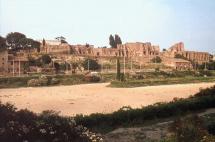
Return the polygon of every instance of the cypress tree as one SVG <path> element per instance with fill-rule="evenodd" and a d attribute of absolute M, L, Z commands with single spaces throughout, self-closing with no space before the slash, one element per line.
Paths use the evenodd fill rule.
<path fill-rule="evenodd" d="M 119 59 L 117 59 L 117 72 L 116 79 L 120 81 L 121 79 L 120 64 Z"/>

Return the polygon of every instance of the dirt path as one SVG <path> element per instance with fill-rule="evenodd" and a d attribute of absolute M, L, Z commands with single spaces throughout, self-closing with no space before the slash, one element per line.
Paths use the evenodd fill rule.
<path fill-rule="evenodd" d="M 105 83 L 99 84 L 87 84 L 83 85 L 63 86 L 48 87 L 30 88 L 4 89 L 0 89 L 0 100 L 3 102 L 10 102 L 18 108 L 26 108 L 35 112 L 40 112 L 44 110 L 51 110 L 60 111 L 62 115 L 88 114 L 97 112 L 102 113 L 107 113 L 112 112 L 117 110 L 123 106 L 130 106 L 134 108 L 144 106 L 158 102 L 171 101 L 175 97 L 181 98 L 185 98 L 198 92 L 200 88 L 206 88 L 215 85 L 215 83 L 205 83 L 191 84 L 169 85 L 155 86 L 132 88 L 113 88 L 105 87 L 109 84 Z"/>

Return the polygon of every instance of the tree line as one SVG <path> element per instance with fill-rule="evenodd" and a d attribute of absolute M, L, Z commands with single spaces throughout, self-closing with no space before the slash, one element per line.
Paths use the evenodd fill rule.
<path fill-rule="evenodd" d="M 122 44 L 122 41 L 119 35 L 115 34 L 115 36 L 114 36 L 111 34 L 109 38 L 109 43 L 112 48 L 117 48 L 117 45 Z"/>
<path fill-rule="evenodd" d="M 40 42 L 37 41 L 31 38 L 25 37 L 27 36 L 23 34 L 18 32 L 12 32 L 8 34 L 7 33 L 6 37 L 0 36 L 0 50 L 9 49 L 7 50 L 13 51 L 26 50 L 37 49 L 38 52 L 40 52 Z M 117 48 L 117 45 L 122 44 L 122 41 L 119 35 L 117 34 L 116 33 L 113 37 L 112 33 L 109 37 L 109 43 L 112 49 L 113 48 Z M 62 37 L 60 37 L 55 38 L 63 43 L 67 43 L 65 38 L 61 36 Z M 42 44 L 45 44 L 45 41 L 44 38 Z"/>
<path fill-rule="evenodd" d="M 7 34 L 5 38 L 1 36 L 0 37 L 0 50 L 2 50 L 7 49 L 11 51 L 28 50 L 30 51 L 32 49 L 37 49 L 38 53 L 40 50 L 40 42 L 37 41 L 30 38 L 26 37 L 27 36 L 23 34 L 18 32 L 12 32 L 8 34 Z"/>

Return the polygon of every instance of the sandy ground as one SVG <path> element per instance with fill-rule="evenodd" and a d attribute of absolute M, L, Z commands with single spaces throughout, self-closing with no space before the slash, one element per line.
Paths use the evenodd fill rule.
<path fill-rule="evenodd" d="M 109 84 L 105 83 L 100 84 L 90 84 L 67 86 L 44 87 L 34 88 L 29 87 L 27 88 L 5 89 L 0 89 L 0 100 L 3 102 L 9 102 L 15 105 L 18 109 L 22 109 L 26 108 L 33 111 L 38 113 L 44 110 L 51 110 L 60 111 L 61 116 L 62 115 L 89 114 L 98 112 L 101 113 L 109 113 L 117 110 L 123 106 L 130 106 L 134 108 L 144 106 L 158 102 L 162 102 L 171 101 L 175 97 L 181 98 L 185 98 L 198 92 L 200 88 L 206 88 L 215 85 L 215 83 L 205 83 L 191 84 L 169 85 L 155 86 L 132 88 L 113 88 L 105 87 Z"/>

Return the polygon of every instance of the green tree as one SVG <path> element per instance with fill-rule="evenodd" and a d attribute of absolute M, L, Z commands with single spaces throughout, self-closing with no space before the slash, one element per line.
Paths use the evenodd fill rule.
<path fill-rule="evenodd" d="M 6 37 L 6 40 L 7 46 L 10 48 L 8 49 L 17 50 L 21 49 L 21 47 L 20 40 L 24 38 L 25 38 L 27 37 L 23 34 L 18 32 L 13 32 L 9 33 Z"/>
<path fill-rule="evenodd" d="M 37 49 L 37 51 L 39 51 L 40 45 L 40 43 L 39 42 L 34 40 L 30 38 L 27 38 L 24 34 L 16 32 L 12 33 L 9 33 L 6 37 L 6 43 L 9 49 L 14 50 L 12 51 L 16 51 L 22 49 L 31 51 L 29 50 L 33 49 Z"/>
<path fill-rule="evenodd" d="M 7 49 L 6 48 L 6 39 L 4 37 L 0 36 L 0 51 Z"/>
<path fill-rule="evenodd" d="M 24 49 L 29 51 L 29 53 L 31 49 L 37 49 L 38 53 L 40 49 L 40 43 L 39 42 L 34 40 L 30 38 L 23 38 L 21 39 L 20 40 L 20 49 Z"/>
<path fill-rule="evenodd" d="M 46 43 L 45 39 L 43 38 L 42 42 L 42 46 L 45 47 Z"/>
<path fill-rule="evenodd" d="M 60 70 L 60 64 L 56 62 L 55 61 L 54 66 L 56 72 L 57 74 Z"/>
<path fill-rule="evenodd" d="M 117 48 L 117 45 L 122 44 L 122 43 L 121 39 L 119 35 L 115 34 L 115 38 L 114 39 L 113 35 L 110 35 L 109 39 L 109 43 L 112 48 Z"/>
<path fill-rule="evenodd" d="M 36 65 L 36 61 L 32 56 L 28 56 L 28 62 L 29 66 L 35 66 Z"/>
<path fill-rule="evenodd" d="M 122 44 L 121 37 L 120 39 L 119 35 L 115 34 L 115 43 L 116 47 L 118 44 Z"/>
<path fill-rule="evenodd" d="M 36 59 L 31 56 L 28 56 L 28 66 L 36 66 L 41 67 L 42 65 L 41 58 Z"/>
<path fill-rule="evenodd" d="M 32 48 L 38 49 L 37 50 L 37 52 L 40 52 L 40 42 L 34 40 L 32 44 Z"/>
<path fill-rule="evenodd" d="M 153 63 L 161 63 L 162 61 L 162 60 L 159 56 L 157 56 L 155 57 L 151 60 Z"/>
<path fill-rule="evenodd" d="M 87 42 L 85 46 L 85 47 L 89 48 L 90 46 Z"/>
<path fill-rule="evenodd" d="M 62 36 L 54 38 L 56 39 L 62 43 L 67 43 L 66 38 Z"/>
<path fill-rule="evenodd" d="M 117 70 L 116 79 L 120 81 L 121 79 L 121 73 L 120 62 L 118 58 L 117 60 Z"/>
<path fill-rule="evenodd" d="M 164 47 L 163 52 L 166 51 L 167 51 Z"/>
<path fill-rule="evenodd" d="M 42 63 L 47 64 L 51 63 L 51 57 L 47 54 L 46 54 L 41 57 Z"/>
<path fill-rule="evenodd" d="M 77 67 L 78 69 L 78 62 L 72 62 L 71 65 L 72 70 L 75 74 L 76 72 Z"/>
<path fill-rule="evenodd" d="M 109 39 L 109 43 L 112 48 L 116 48 L 115 40 L 113 36 L 114 35 L 110 35 Z"/>
<path fill-rule="evenodd" d="M 82 65 L 86 71 L 87 70 L 88 70 L 89 67 L 89 70 L 97 70 L 101 67 L 100 66 L 96 60 L 90 59 L 88 58 L 84 60 L 82 64 Z"/>

